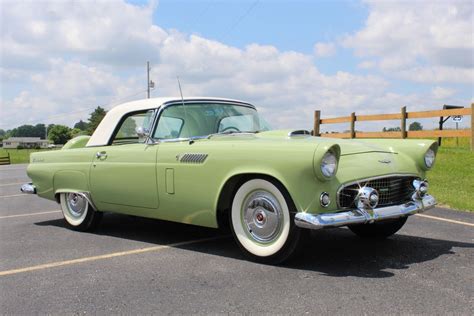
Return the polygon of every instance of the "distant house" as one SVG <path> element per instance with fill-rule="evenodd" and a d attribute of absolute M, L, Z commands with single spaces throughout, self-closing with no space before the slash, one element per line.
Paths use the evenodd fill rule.
<path fill-rule="evenodd" d="M 10 149 L 15 149 L 19 147 L 20 146 L 24 148 L 34 148 L 38 147 L 43 148 L 48 148 L 49 144 L 51 143 L 47 140 L 42 139 L 38 137 L 10 137 L 10 138 L 3 140 L 3 148 Z"/>

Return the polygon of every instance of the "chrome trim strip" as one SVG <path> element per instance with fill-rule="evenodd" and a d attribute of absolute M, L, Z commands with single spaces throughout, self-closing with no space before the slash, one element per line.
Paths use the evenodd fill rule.
<path fill-rule="evenodd" d="M 175 106 L 189 103 L 191 104 L 208 103 L 212 102 L 216 104 L 229 104 L 247 107 L 253 109 L 258 112 L 255 106 L 250 104 L 236 101 L 215 100 L 201 99 L 190 99 L 186 100 L 181 100 L 169 101 L 164 103 L 158 107 L 156 113 L 154 121 L 152 126 L 150 130 L 150 134 L 148 144 L 155 144 L 163 142 L 172 142 L 191 141 L 197 139 L 204 139 L 208 137 L 213 134 L 185 138 L 161 139 L 155 139 L 152 137 L 157 127 L 160 118 L 163 111 L 167 108 L 171 106 Z"/>
<path fill-rule="evenodd" d="M 366 178 L 361 179 L 341 184 L 336 193 L 336 204 L 338 208 L 346 209 L 348 208 L 342 208 L 339 203 L 339 199 L 340 193 L 345 187 L 363 182 L 367 182 L 380 179 L 392 177 L 415 177 L 419 178 L 419 175 L 415 174 L 405 173 L 407 174 L 389 174 L 381 176 L 377 176 Z"/>
<path fill-rule="evenodd" d="M 180 99 L 176 99 L 178 100 L 173 100 L 163 103 L 163 106 L 166 107 L 172 105 L 181 104 L 182 106 L 183 100 L 185 104 L 188 103 L 196 104 L 203 103 L 214 103 L 231 104 L 249 107 L 250 108 L 256 109 L 257 108 L 253 105 L 249 103 L 237 101 L 221 99 L 186 99 L 182 100 Z"/>
<path fill-rule="evenodd" d="M 417 199 L 401 205 L 390 206 L 386 207 L 376 208 L 372 210 L 362 212 L 361 210 L 356 209 L 335 213 L 312 214 L 300 212 L 295 215 L 295 225 L 302 228 L 313 229 L 331 228 L 336 227 L 358 224 L 363 224 L 387 220 L 408 216 L 423 212 L 435 206 L 436 205 L 436 201 L 432 195 L 426 195 L 421 199 Z"/>
<path fill-rule="evenodd" d="M 21 186 L 20 190 L 22 193 L 31 194 L 36 194 L 37 192 L 35 185 L 34 185 L 31 183 L 26 183 Z"/>

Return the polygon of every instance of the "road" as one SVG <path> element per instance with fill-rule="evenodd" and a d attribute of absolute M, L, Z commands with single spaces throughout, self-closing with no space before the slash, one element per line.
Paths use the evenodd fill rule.
<path fill-rule="evenodd" d="M 430 210 L 423 216 L 412 216 L 398 234 L 385 241 L 368 241 L 360 239 L 344 228 L 318 231 L 313 231 L 302 255 L 283 266 L 268 266 L 246 261 L 231 237 L 215 230 L 185 225 L 113 214 L 106 214 L 99 229 L 93 233 L 78 233 L 65 228 L 57 203 L 19 193 L 20 184 L 28 181 L 25 172 L 26 165 L 0 166 L 0 310 L 2 314 L 30 314 L 34 313 L 63 314 L 118 314 L 210 314 L 230 313 L 307 314 L 377 314 L 381 313 L 452 314 L 471 314 L 474 309 L 474 213 L 459 212 L 440 208 Z"/>

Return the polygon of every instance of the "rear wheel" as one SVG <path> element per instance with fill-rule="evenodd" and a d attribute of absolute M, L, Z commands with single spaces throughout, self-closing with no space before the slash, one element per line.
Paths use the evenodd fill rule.
<path fill-rule="evenodd" d="M 89 231 L 95 229 L 100 222 L 102 218 L 102 213 L 98 212 L 93 209 L 84 195 L 79 193 L 60 193 L 60 202 L 64 218 L 69 227 L 74 230 L 81 231 Z"/>
<path fill-rule="evenodd" d="M 285 192 L 276 185 L 269 181 L 261 179 L 252 179 L 242 184 L 235 194 L 230 214 L 230 219 L 232 231 L 236 241 L 245 254 L 253 260 L 259 262 L 273 264 L 278 264 L 289 258 L 295 251 L 298 245 L 301 233 L 299 228 L 294 225 L 294 209 L 289 210 L 293 204 L 289 201 L 289 197 L 285 197 Z"/>
<path fill-rule="evenodd" d="M 401 218 L 385 222 L 381 222 L 369 224 L 354 225 L 348 226 L 351 231 L 360 237 L 364 238 L 368 238 L 383 239 L 388 237 L 394 234 L 400 230 L 404 225 L 407 220 L 407 217 L 403 217 Z"/>

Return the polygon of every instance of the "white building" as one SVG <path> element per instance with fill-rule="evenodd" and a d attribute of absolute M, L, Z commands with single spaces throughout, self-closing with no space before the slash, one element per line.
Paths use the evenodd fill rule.
<path fill-rule="evenodd" d="M 15 149 L 19 147 L 17 146 L 21 146 L 24 148 L 34 148 L 38 147 L 43 148 L 48 148 L 49 144 L 51 143 L 47 140 L 42 139 L 38 137 L 10 137 L 10 138 L 3 140 L 3 148 L 10 149 Z"/>

